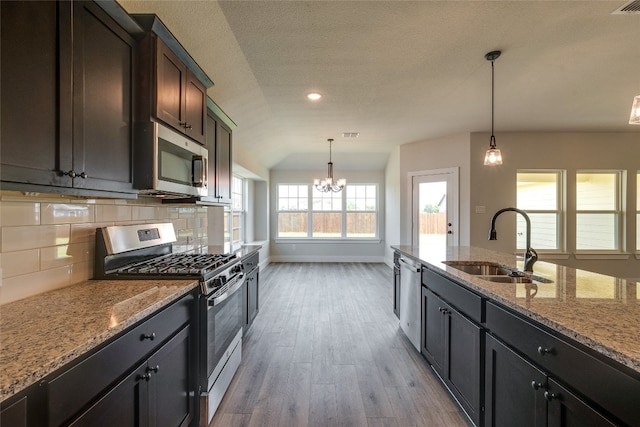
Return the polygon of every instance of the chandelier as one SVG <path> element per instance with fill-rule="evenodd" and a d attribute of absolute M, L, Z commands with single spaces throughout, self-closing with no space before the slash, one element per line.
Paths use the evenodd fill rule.
<path fill-rule="evenodd" d="M 319 179 L 314 179 L 314 185 L 316 189 L 321 192 L 339 192 L 344 188 L 346 184 L 346 180 L 342 178 L 334 182 L 333 175 L 333 164 L 331 160 L 331 145 L 334 139 L 328 139 L 329 144 L 330 148 L 330 153 L 328 165 L 328 177 L 321 180 Z"/>

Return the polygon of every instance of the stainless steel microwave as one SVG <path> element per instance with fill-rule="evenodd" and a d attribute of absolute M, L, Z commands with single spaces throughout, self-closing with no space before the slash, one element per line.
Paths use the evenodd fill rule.
<path fill-rule="evenodd" d="M 208 195 L 207 169 L 208 165 L 208 151 L 205 147 L 157 122 L 138 123 L 134 125 L 135 133 L 133 172 L 134 187 L 139 190 L 140 195 L 176 198 Z"/>

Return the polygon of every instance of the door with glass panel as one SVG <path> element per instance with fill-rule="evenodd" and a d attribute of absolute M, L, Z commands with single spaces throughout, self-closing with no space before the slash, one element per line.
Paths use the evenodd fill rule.
<path fill-rule="evenodd" d="M 412 246 L 421 248 L 434 247 L 455 246 L 459 245 L 458 204 L 458 168 L 448 168 L 414 173 L 411 177 L 412 183 Z"/>

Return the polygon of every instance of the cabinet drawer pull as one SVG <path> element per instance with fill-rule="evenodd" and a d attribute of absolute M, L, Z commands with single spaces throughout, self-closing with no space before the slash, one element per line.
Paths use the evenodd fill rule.
<path fill-rule="evenodd" d="M 87 176 L 86 172 L 83 172 L 78 175 L 79 177 L 84 179 L 88 178 L 88 174 Z"/>
<path fill-rule="evenodd" d="M 544 348 L 541 346 L 539 346 L 537 350 L 538 352 L 541 356 L 545 356 L 547 354 L 553 354 L 553 348 Z"/>
<path fill-rule="evenodd" d="M 531 386 L 534 390 L 538 390 L 542 388 L 545 388 L 545 385 L 543 383 L 539 383 L 534 380 L 534 381 L 531 382 Z"/>
<path fill-rule="evenodd" d="M 137 380 L 144 380 L 148 382 L 150 380 L 151 376 L 151 374 L 149 373 L 144 373 L 146 374 L 139 375 L 137 378 Z"/>
<path fill-rule="evenodd" d="M 545 391 L 544 396 L 544 397 L 547 401 L 551 401 L 559 398 L 559 396 L 558 394 L 550 393 L 549 391 Z"/>
<path fill-rule="evenodd" d="M 150 333 L 152 334 L 143 334 L 141 337 L 141 339 L 142 341 L 147 339 L 153 341 L 155 338 L 155 333 Z"/>

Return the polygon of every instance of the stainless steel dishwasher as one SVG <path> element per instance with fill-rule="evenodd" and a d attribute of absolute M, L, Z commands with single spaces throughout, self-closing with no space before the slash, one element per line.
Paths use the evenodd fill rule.
<path fill-rule="evenodd" d="M 400 265 L 401 269 L 400 276 L 401 282 L 400 291 L 400 326 L 415 348 L 420 352 L 420 337 L 421 327 L 420 323 L 421 319 L 420 311 L 421 303 L 421 264 L 404 256 L 400 258 Z"/>

